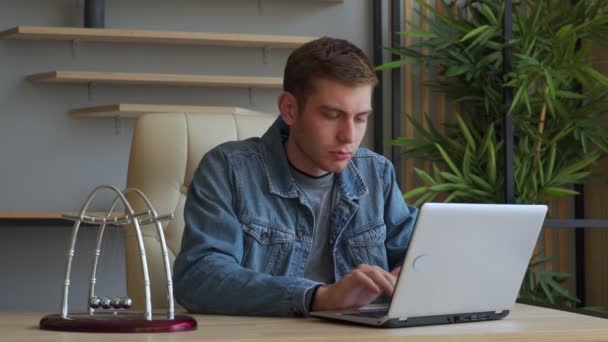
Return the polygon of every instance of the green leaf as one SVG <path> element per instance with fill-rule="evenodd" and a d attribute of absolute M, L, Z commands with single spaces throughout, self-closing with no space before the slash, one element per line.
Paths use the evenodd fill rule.
<path fill-rule="evenodd" d="M 490 124 L 482 141 L 480 145 L 480 148 L 478 152 L 480 156 L 485 154 L 490 143 L 494 137 L 494 124 Z"/>
<path fill-rule="evenodd" d="M 418 61 L 414 58 L 410 57 L 404 57 L 406 58 L 400 60 L 391 62 L 385 63 L 374 68 L 378 71 L 382 71 L 384 70 L 397 68 L 410 64 L 417 62 Z"/>
<path fill-rule="evenodd" d="M 529 277 L 529 289 L 531 290 L 535 288 L 536 286 L 535 273 L 530 271 L 529 273 L 528 271 Z"/>
<path fill-rule="evenodd" d="M 481 34 L 476 38 L 471 43 L 466 49 L 465 51 L 470 49 L 476 46 L 480 46 L 486 44 L 491 37 L 495 34 L 496 30 L 495 28 L 491 27 L 489 29 Z"/>
<path fill-rule="evenodd" d="M 549 154 L 549 162 L 547 165 L 546 174 L 546 178 L 548 183 L 552 181 L 553 169 L 554 171 L 556 156 L 557 148 L 555 143 L 551 144 Z"/>
<path fill-rule="evenodd" d="M 497 174 L 496 173 L 496 157 L 493 143 L 490 141 L 488 146 L 487 153 L 487 160 L 488 158 L 487 167 L 487 175 L 488 179 L 492 185 L 493 184 L 496 183 Z"/>
<path fill-rule="evenodd" d="M 455 175 L 448 172 L 440 172 L 440 175 L 445 179 L 453 183 L 456 183 L 465 184 L 465 180 Z"/>
<path fill-rule="evenodd" d="M 560 38 L 566 34 L 569 33 L 570 30 L 572 30 L 573 26 L 572 24 L 567 24 L 560 28 L 556 33 L 556 37 Z"/>
<path fill-rule="evenodd" d="M 523 85 L 521 86 L 520 86 L 516 92 L 511 105 L 509 109 L 509 112 L 513 113 L 514 108 L 518 105 L 520 100 L 526 89 L 527 88 Z"/>
<path fill-rule="evenodd" d="M 534 195 L 538 194 L 539 190 L 538 192 L 539 187 L 538 186 L 538 182 L 537 173 L 534 172 L 530 174 L 530 179 L 532 187 L 527 191 L 533 195 Z"/>
<path fill-rule="evenodd" d="M 471 173 L 471 158 L 472 160 L 471 153 L 471 149 L 467 147 L 464 154 L 463 159 L 462 168 L 462 172 L 465 178 L 467 179 L 470 177 Z"/>
<path fill-rule="evenodd" d="M 454 173 L 458 176 L 462 178 L 462 175 L 451 159 L 445 151 L 439 144 L 435 144 L 436 147 L 439 152 L 446 163 Z"/>
<path fill-rule="evenodd" d="M 432 192 L 429 192 L 421 196 L 414 202 L 414 206 L 418 207 L 422 204 L 435 198 L 437 194 Z"/>
<path fill-rule="evenodd" d="M 550 289 L 549 288 L 549 287 L 543 278 L 541 277 L 540 281 L 539 279 L 539 284 L 540 284 L 543 291 L 545 295 L 547 300 L 552 304 L 554 304 L 554 299 Z"/>
<path fill-rule="evenodd" d="M 576 183 L 578 183 L 589 177 L 593 173 L 589 171 L 582 171 L 584 172 L 579 172 L 573 173 L 558 180 L 561 184 Z"/>
<path fill-rule="evenodd" d="M 426 146 L 430 145 L 429 143 L 425 141 L 420 139 L 401 137 L 397 138 L 389 141 L 388 143 L 393 146 L 410 147 L 417 148 Z"/>
<path fill-rule="evenodd" d="M 499 61 L 502 56 L 502 54 L 500 51 L 496 51 L 483 57 L 477 64 L 478 67 L 483 67 L 487 65 L 488 64 Z"/>
<path fill-rule="evenodd" d="M 513 55 L 525 61 L 529 64 L 534 65 L 540 65 L 540 62 L 536 59 L 530 56 L 524 54 L 514 53 Z"/>
<path fill-rule="evenodd" d="M 575 297 L 567 290 L 554 280 L 550 278 L 546 280 L 548 284 L 551 288 L 562 296 L 567 298 L 576 302 L 580 301 Z"/>
<path fill-rule="evenodd" d="M 469 192 L 475 196 L 481 198 L 490 199 L 488 200 L 493 200 L 493 194 L 487 192 L 482 190 L 476 189 L 470 189 Z"/>
<path fill-rule="evenodd" d="M 461 43 L 482 33 L 488 29 L 489 29 L 490 26 L 486 25 L 482 25 L 478 27 L 469 32 L 462 37 L 459 41 Z"/>
<path fill-rule="evenodd" d="M 476 148 L 476 144 L 471 133 L 471 132 L 466 124 L 460 115 L 457 114 L 456 117 L 458 124 L 463 135 L 467 143 L 467 147 L 471 149 L 472 152 L 475 152 Z"/>
<path fill-rule="evenodd" d="M 403 195 L 404 199 L 406 199 L 407 200 L 427 192 L 428 191 L 428 187 L 423 187 L 425 186 L 421 187 L 415 188 L 407 192 Z"/>
<path fill-rule="evenodd" d="M 584 65 L 580 67 L 585 73 L 599 82 L 603 85 L 608 87 L 608 77 L 605 76 L 591 67 L 586 65 Z"/>
<path fill-rule="evenodd" d="M 587 156 L 576 162 L 572 163 L 560 170 L 556 176 L 556 180 L 567 176 L 579 171 L 592 164 L 595 163 L 600 156 L 599 152 L 596 151 L 591 154 Z"/>
<path fill-rule="evenodd" d="M 599 306 L 595 305 L 596 306 L 586 306 L 581 309 L 592 311 L 601 312 L 605 313 L 608 312 L 608 307 Z"/>
<path fill-rule="evenodd" d="M 469 186 L 465 184 L 457 183 L 445 183 L 443 184 L 436 184 L 429 187 L 429 189 L 435 192 L 442 192 L 456 190 L 469 190 Z"/>
<path fill-rule="evenodd" d="M 433 136 L 429 133 L 427 131 L 417 119 L 411 115 L 407 114 L 406 115 L 407 117 L 409 122 L 413 125 L 417 132 L 419 133 L 423 136 L 429 141 L 433 141 L 435 140 Z"/>
<path fill-rule="evenodd" d="M 444 201 L 445 203 L 449 203 L 453 201 L 457 196 L 457 192 L 454 192 L 449 195 L 448 195 Z"/>
<path fill-rule="evenodd" d="M 587 98 L 586 96 L 581 94 L 569 91 L 561 90 L 556 90 L 555 92 L 557 97 L 565 98 L 570 99 L 583 100 Z"/>
<path fill-rule="evenodd" d="M 558 101 L 556 98 L 552 97 L 548 94 L 544 94 L 543 92 L 542 96 L 547 106 L 548 111 L 550 116 L 554 117 L 556 116 L 556 112 L 555 110 L 553 101 Z"/>
<path fill-rule="evenodd" d="M 546 263 L 552 260 L 552 258 L 550 257 L 544 256 L 540 257 L 541 256 L 533 258 L 529 265 L 531 266 L 529 267 L 535 267 Z"/>
<path fill-rule="evenodd" d="M 445 75 L 445 76 L 449 77 L 453 77 L 461 75 L 465 73 L 470 69 L 470 65 L 460 65 L 458 66 L 451 66 L 446 70 Z"/>
<path fill-rule="evenodd" d="M 554 98 L 555 98 L 556 94 L 555 86 L 551 74 L 547 69 L 543 69 L 543 70 L 551 96 Z"/>
<path fill-rule="evenodd" d="M 438 183 L 428 174 L 428 173 L 423 170 L 418 168 L 414 168 L 414 171 L 418 176 L 420 178 L 426 183 L 430 185 L 433 185 Z"/>
<path fill-rule="evenodd" d="M 493 192 L 494 190 L 493 188 L 487 181 L 480 177 L 474 174 L 469 174 L 469 176 L 473 182 L 474 183 L 478 186 L 489 192 Z"/>
<path fill-rule="evenodd" d="M 482 12 L 491 24 L 496 25 L 498 24 L 498 21 L 496 17 L 493 13 L 491 9 L 484 3 L 482 3 Z"/>
<path fill-rule="evenodd" d="M 565 272 L 549 271 L 543 270 L 543 274 L 549 276 L 554 279 L 556 279 L 562 281 L 572 277 L 572 274 L 566 273 Z"/>
<path fill-rule="evenodd" d="M 527 111 L 529 115 L 533 115 L 533 113 L 530 102 L 529 96 L 527 91 L 524 91 L 523 94 L 524 103 L 525 103 Z"/>
<path fill-rule="evenodd" d="M 579 194 L 578 192 L 573 190 L 564 188 L 556 187 L 549 187 L 544 190 L 546 195 L 554 197 L 561 197 L 571 195 L 575 195 Z"/>
<path fill-rule="evenodd" d="M 422 30 L 411 29 L 403 32 L 398 32 L 397 34 L 403 37 L 425 38 L 431 39 L 432 38 L 438 38 L 437 34 L 430 32 L 429 32 Z"/>
<path fill-rule="evenodd" d="M 460 51 L 446 50 L 445 49 L 444 53 L 449 56 L 458 61 L 462 64 L 469 64 L 471 63 Z"/>

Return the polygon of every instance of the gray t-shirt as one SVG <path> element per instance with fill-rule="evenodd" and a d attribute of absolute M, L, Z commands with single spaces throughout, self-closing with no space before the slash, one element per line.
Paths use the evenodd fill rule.
<path fill-rule="evenodd" d="M 329 243 L 330 225 L 330 218 L 334 208 L 335 198 L 337 195 L 334 179 L 334 172 L 320 177 L 313 177 L 302 173 L 292 166 L 291 172 L 297 184 L 306 196 L 312 209 L 314 216 L 313 240 L 312 245 L 305 269 L 305 277 L 320 282 L 329 284 L 334 282 L 334 275 L 333 254 Z"/>

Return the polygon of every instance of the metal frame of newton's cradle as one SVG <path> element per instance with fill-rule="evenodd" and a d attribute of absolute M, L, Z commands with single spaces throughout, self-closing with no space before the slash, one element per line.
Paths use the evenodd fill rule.
<path fill-rule="evenodd" d="M 74 222 L 66 263 L 63 292 L 61 313 L 48 315 L 42 318 L 40 322 L 40 328 L 50 330 L 98 332 L 160 332 L 183 331 L 196 329 L 197 323 L 192 317 L 183 315 L 175 315 L 174 309 L 173 286 L 168 251 L 161 221 L 172 220 L 173 214 L 159 216 L 149 200 L 142 191 L 134 188 L 128 188 L 122 191 L 112 185 L 100 185 L 89 194 L 78 215 L 62 214 L 63 218 Z M 143 274 L 143 283 L 145 295 L 145 309 L 143 313 L 120 311 L 131 307 L 132 303 L 130 299 L 124 296 L 121 300 L 117 297 L 110 302 L 109 298 L 101 299 L 95 295 L 96 275 L 99 258 L 101 254 L 101 245 L 105 229 L 108 224 L 125 228 L 132 225 L 135 230 Z M 89 308 L 87 313 L 69 313 L 68 305 L 71 269 L 74 257 L 79 228 L 82 223 L 98 226 L 94 261 L 91 267 L 88 297 Z M 155 224 L 160 242 L 167 284 L 167 300 L 168 308 L 166 314 L 153 314 L 150 292 L 150 283 L 146 253 L 142 235 L 141 226 L 149 224 Z M 95 195 L 104 190 L 114 191 L 115 196 L 111 206 L 104 216 L 87 215 L 87 210 Z M 134 193 L 146 204 L 147 210 L 136 214 L 125 196 L 128 193 Z M 123 203 L 126 214 L 121 216 L 112 215 L 118 203 Z M 115 309 L 95 312 L 100 306 L 104 309 Z"/>

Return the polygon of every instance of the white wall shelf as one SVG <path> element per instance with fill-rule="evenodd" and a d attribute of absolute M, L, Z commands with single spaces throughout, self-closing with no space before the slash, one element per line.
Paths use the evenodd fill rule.
<path fill-rule="evenodd" d="M 190 32 L 174 31 L 140 30 L 97 28 L 55 27 L 22 26 L 18 26 L 0 32 L 0 39 L 48 40 L 104 42 L 129 43 L 147 43 L 181 45 L 195 45 L 272 48 L 295 48 L 318 37 L 306 36 L 274 35 L 227 33 Z"/>
<path fill-rule="evenodd" d="M 109 105 L 77 108 L 69 111 L 70 115 L 78 117 L 89 117 L 136 118 L 146 113 L 207 113 L 226 114 L 249 115 L 268 115 L 270 114 L 245 109 L 237 107 L 198 106 L 178 105 L 164 105 L 142 104 L 111 104 Z"/>
<path fill-rule="evenodd" d="M 145 85 L 176 86 L 209 87 L 273 88 L 278 89 L 282 88 L 282 78 L 278 77 L 254 77 L 232 76 L 202 75 L 170 74 L 142 73 L 90 72 L 92 71 L 51 71 L 45 73 L 35 74 L 27 76 L 27 80 L 35 82 L 60 83 L 93 84 L 122 84 Z"/>

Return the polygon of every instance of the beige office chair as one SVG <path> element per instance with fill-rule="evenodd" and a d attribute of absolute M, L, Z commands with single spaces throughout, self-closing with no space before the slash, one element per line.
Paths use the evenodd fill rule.
<path fill-rule="evenodd" d="M 214 146 L 230 140 L 239 140 L 254 136 L 261 136 L 275 120 L 276 116 L 233 108 L 213 108 L 207 113 L 158 113 L 144 115 L 138 119 L 134 131 L 128 169 L 127 186 L 140 189 L 146 194 L 159 215 L 173 213 L 173 219 L 162 223 L 168 248 L 170 262 L 172 266 L 180 247 L 184 226 L 183 211 L 188 185 L 203 155 Z M 152 309 L 167 308 L 167 283 L 159 239 L 154 225 L 142 226 L 143 238 L 146 252 L 151 286 Z M 133 299 L 134 309 L 144 309 L 144 289 L 141 262 L 133 226 L 126 230 L 126 273 L 128 295 Z M 137 196 L 127 196 L 135 212 L 146 211 L 146 205 Z"/>

